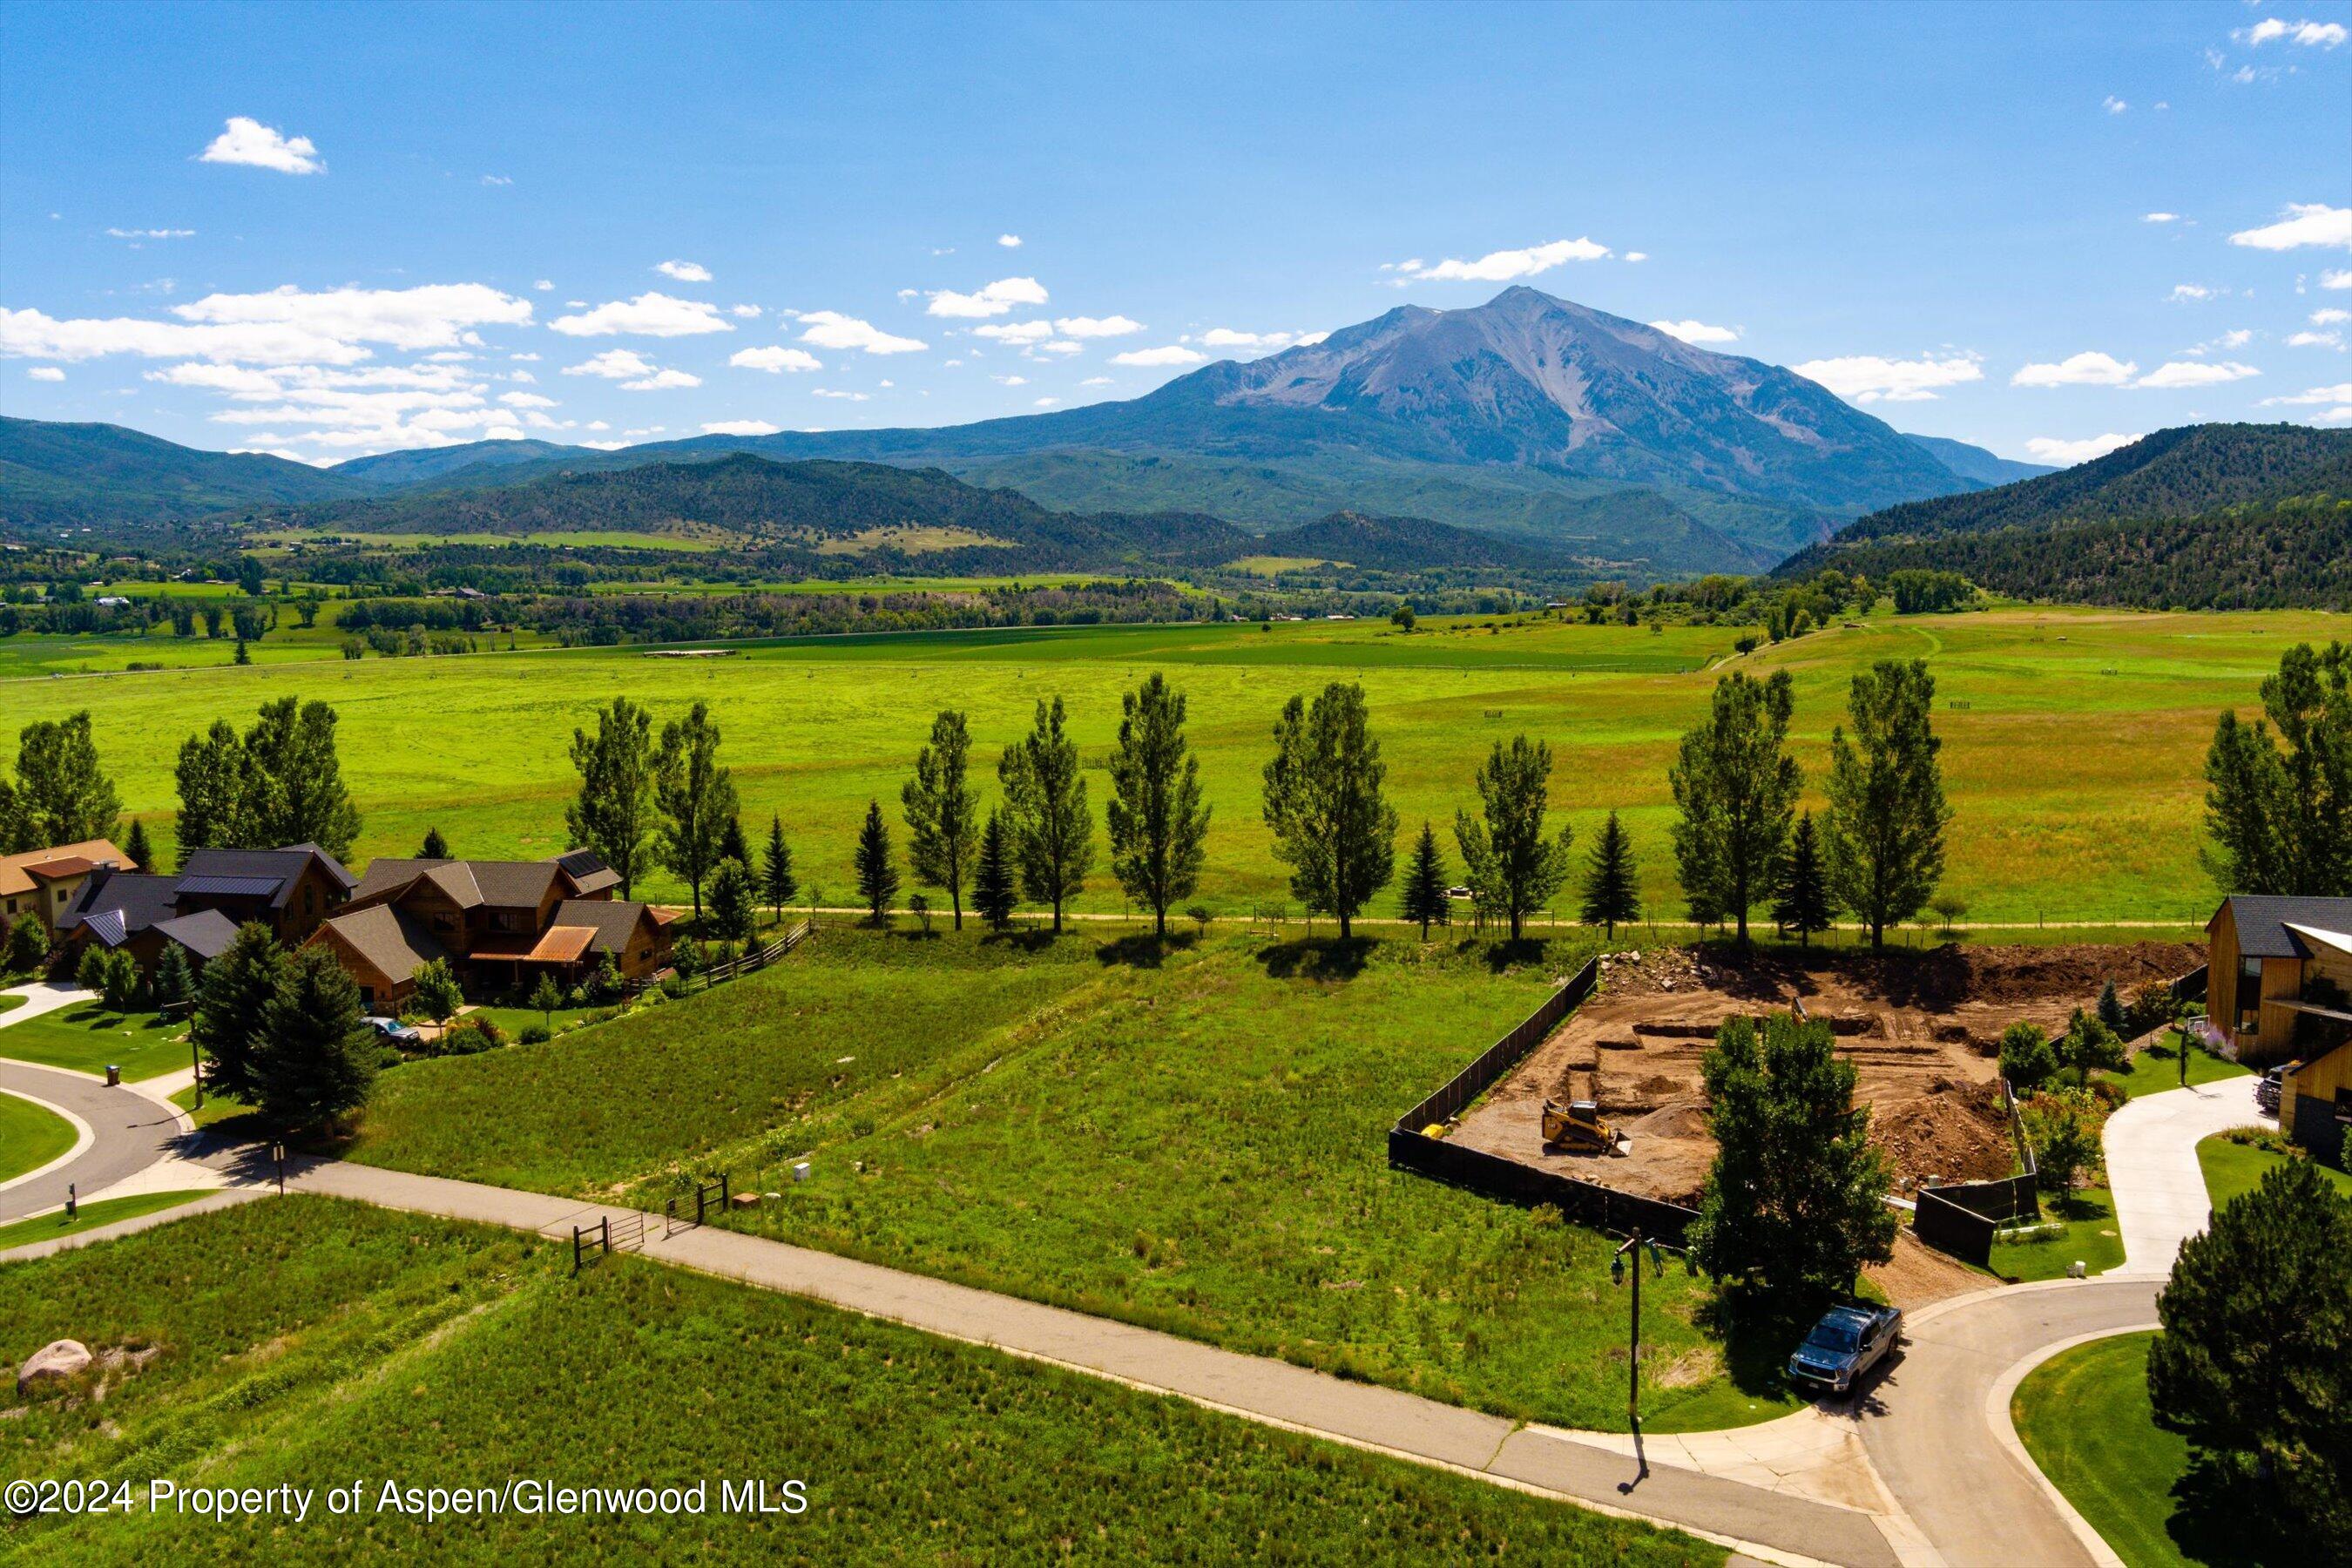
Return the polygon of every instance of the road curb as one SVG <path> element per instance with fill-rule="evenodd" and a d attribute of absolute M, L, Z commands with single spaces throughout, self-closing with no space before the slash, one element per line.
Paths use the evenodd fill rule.
<path fill-rule="evenodd" d="M 2068 1350 L 2105 1339 L 2160 1330 L 2160 1323 L 2151 1322 L 2078 1335 L 2041 1346 L 2005 1370 L 1988 1393 L 1984 1416 L 1997 1441 L 2021 1463 L 2100 1568 L 2128 1568 L 2040 1468 L 2018 1436 L 2010 1411 L 2015 1391 L 2033 1370 Z"/>

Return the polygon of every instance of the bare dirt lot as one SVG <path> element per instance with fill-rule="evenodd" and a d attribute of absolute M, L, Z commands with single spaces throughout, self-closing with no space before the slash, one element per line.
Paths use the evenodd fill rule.
<path fill-rule="evenodd" d="M 2075 1007 L 2092 1005 L 2108 979 L 2126 996 L 2146 984 L 2174 979 L 2204 961 L 2196 944 L 2146 942 L 2116 946 L 1951 946 L 1873 953 L 1848 949 L 1735 957 L 1714 951 L 1670 949 L 1606 960 L 1601 989 L 1470 1112 L 1453 1137 L 1479 1149 L 1647 1197 L 1694 1204 L 1713 1158 L 1700 1063 L 1725 1019 L 1787 1010 L 1801 998 L 1808 1016 L 1831 1023 L 1840 1053 L 1858 1068 L 1857 1098 L 1873 1108 L 1873 1140 L 1887 1152 L 1900 1184 L 1995 1178 L 2011 1173 L 2013 1153 L 1997 1089 L 1997 1040 L 2010 1024 L 2028 1019 L 2059 1034 Z M 1539 1109 L 1544 1100 L 1596 1100 L 1601 1113 L 1632 1139 L 1630 1152 L 1612 1156 L 1545 1152 L 1541 1144 Z"/>

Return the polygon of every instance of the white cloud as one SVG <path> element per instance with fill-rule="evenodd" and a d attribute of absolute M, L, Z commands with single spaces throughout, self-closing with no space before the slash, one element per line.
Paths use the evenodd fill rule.
<path fill-rule="evenodd" d="M 1110 363 L 1116 365 L 1150 367 L 1194 364 L 1203 362 L 1205 355 L 1181 345 L 1171 344 L 1152 349 L 1130 351 L 1112 356 Z"/>
<path fill-rule="evenodd" d="M 183 321 L 215 326 L 286 326 L 348 344 L 375 342 L 411 352 L 479 343 L 471 329 L 486 324 L 521 325 L 530 322 L 533 310 L 528 301 L 479 284 L 454 284 L 394 289 L 341 289 L 310 293 L 290 285 L 262 293 L 215 294 L 171 309 Z"/>
<path fill-rule="evenodd" d="M 1039 343 L 1054 336 L 1053 323 L 1043 320 L 1014 323 L 992 323 L 972 329 L 975 336 L 1010 344 L 1024 345 Z"/>
<path fill-rule="evenodd" d="M 105 231 L 110 237 L 131 240 L 170 239 L 194 237 L 196 231 L 187 228 L 131 228 L 110 227 Z"/>
<path fill-rule="evenodd" d="M 2320 286 L 2324 289 L 2333 290 L 2352 289 L 2352 268 L 2324 271 L 2319 279 Z"/>
<path fill-rule="evenodd" d="M 684 260 L 671 259 L 656 264 L 654 270 L 678 281 L 699 283 L 713 281 L 713 276 L 707 268 L 699 264 Z"/>
<path fill-rule="evenodd" d="M 520 352 L 509 354 L 509 358 L 511 362 L 525 363 L 537 363 L 542 358 L 537 352 Z"/>
<path fill-rule="evenodd" d="M 491 174 L 485 174 L 480 176 L 480 184 L 486 186 L 510 186 L 513 183 L 511 177 Z"/>
<path fill-rule="evenodd" d="M 1053 323 L 1057 331 L 1067 337 L 1080 339 L 1096 339 L 1129 335 L 1144 330 L 1144 324 L 1118 314 L 1102 318 L 1081 316 L 1056 318 Z"/>
<path fill-rule="evenodd" d="M 856 350 L 876 355 L 924 351 L 929 345 L 921 341 L 885 333 L 866 321 L 832 310 L 801 312 L 802 341 L 824 348 L 846 351 Z"/>
<path fill-rule="evenodd" d="M 621 389 L 636 392 L 691 388 L 701 384 L 701 378 L 689 373 L 673 368 L 665 368 L 639 379 L 621 382 Z"/>
<path fill-rule="evenodd" d="M 1018 248 L 1024 243 L 1020 236 L 1007 233 L 999 235 L 996 243 L 1001 247 L 1008 248 Z"/>
<path fill-rule="evenodd" d="M 538 291 L 551 291 L 555 286 L 551 279 L 541 279 L 534 281 L 532 287 Z"/>
<path fill-rule="evenodd" d="M 699 426 L 706 434 L 745 437 L 765 436 L 779 433 L 781 427 L 764 421 L 746 419 L 706 422 Z"/>
<path fill-rule="evenodd" d="M 2103 100 L 2103 107 L 2111 115 L 2120 115 L 2126 111 L 2128 106 L 2126 101 L 2110 94 Z"/>
<path fill-rule="evenodd" d="M 225 131 L 198 155 L 201 162 L 256 166 L 295 174 L 323 173 L 326 167 L 310 139 L 302 136 L 286 137 L 275 129 L 248 117 L 236 116 L 227 119 Z"/>
<path fill-rule="evenodd" d="M 2132 384 L 2135 387 L 2152 389 L 2184 389 L 2217 384 L 2259 375 L 2257 368 L 2232 362 L 2211 363 L 2174 360 L 2159 366 Z"/>
<path fill-rule="evenodd" d="M 1209 348 L 1262 349 L 1277 350 L 1291 346 L 1297 342 L 1297 334 L 1287 331 L 1254 332 L 1219 327 L 1212 329 L 1193 340 Z"/>
<path fill-rule="evenodd" d="M 1740 334 L 1738 329 L 1708 324 L 1693 319 L 1680 321 L 1658 320 L 1648 323 L 1653 329 L 1693 344 L 1726 343 L 1737 341 Z"/>
<path fill-rule="evenodd" d="M 2252 333 L 2249 329 L 2236 329 L 2225 332 L 2217 341 L 2218 346 L 2227 349 L 2242 347 L 2252 341 Z"/>
<path fill-rule="evenodd" d="M 2341 333 L 2334 331 L 2315 331 L 2305 330 L 2292 334 L 2285 341 L 2286 346 L 2319 346 L 2340 349 L 2343 345 Z"/>
<path fill-rule="evenodd" d="M 2144 215 L 2142 221 L 2150 224 L 2165 225 L 2179 221 L 2179 215 L 2168 212 L 2158 211 Z"/>
<path fill-rule="evenodd" d="M 1112 384 L 1112 378 L 1106 376 L 1097 376 L 1087 378 L 1081 383 L 1082 385 L 1092 386 L 1108 385 Z"/>
<path fill-rule="evenodd" d="M 2301 394 L 2278 395 L 2261 400 L 2261 406 L 2296 405 L 2343 403 L 2352 403 L 2352 380 L 2334 385 L 2312 388 Z"/>
<path fill-rule="evenodd" d="M 2206 286 L 2184 283 L 2174 286 L 2169 298 L 2175 301 L 2201 300 L 2213 297 L 2214 290 Z"/>
<path fill-rule="evenodd" d="M 371 351 L 359 344 L 342 342 L 307 327 L 282 323 L 247 323 L 215 326 L 124 318 L 57 320 L 35 310 L 14 310 L 0 306 L 0 356 L 78 361 L 120 353 L 152 358 L 196 357 L 224 362 L 347 364 L 370 357 Z"/>
<path fill-rule="evenodd" d="M 1053 396 L 1043 396 L 1034 400 L 1034 406 L 1044 408 L 1051 407 L 1058 404 L 1061 400 Z"/>
<path fill-rule="evenodd" d="M 1306 334 L 1298 338 L 1295 346 L 1312 346 L 1325 342 L 1330 334 L 1328 330 Z"/>
<path fill-rule="evenodd" d="M 987 284 L 975 293 L 960 293 L 950 289 L 932 292 L 926 309 L 929 315 L 946 318 L 989 318 L 1006 314 L 1016 306 L 1040 306 L 1047 302 L 1047 291 L 1033 278 L 1020 277 L 999 279 Z"/>
<path fill-rule="evenodd" d="M 1398 273 L 1399 287 L 1410 281 L 1507 281 L 1542 273 L 1567 262 L 1597 260 L 1612 254 L 1609 248 L 1584 237 L 1574 240 L 1559 240 L 1528 248 L 1497 250 L 1472 260 L 1447 259 L 1428 267 L 1416 258 L 1386 268 Z"/>
<path fill-rule="evenodd" d="M 1623 258 L 1627 263 L 1640 263 L 1649 259 L 1649 253 L 1636 250 L 1625 252 Z"/>
<path fill-rule="evenodd" d="M 869 395 L 861 392 L 824 388 L 812 388 L 812 395 L 829 399 L 861 402 L 869 400 Z"/>
<path fill-rule="evenodd" d="M 1808 362 L 1792 367 L 1796 374 L 1808 377 L 1840 395 L 1858 403 L 1934 401 L 1937 389 L 1981 380 L 1981 369 L 1974 355 L 1954 355 L 1940 359 L 1925 355 L 1914 360 L 1893 360 L 1878 356 L 1850 356 Z"/>
<path fill-rule="evenodd" d="M 788 372 L 814 372 L 823 369 L 822 362 L 803 350 L 787 347 L 772 346 L 739 351 L 727 362 L 733 367 L 758 370 L 774 374 Z"/>
<path fill-rule="evenodd" d="M 635 352 L 624 349 L 614 349 L 600 353 L 582 363 L 565 367 L 561 374 L 616 380 L 653 374 L 655 367 Z"/>
<path fill-rule="evenodd" d="M 1027 384 L 1027 378 L 1017 374 L 995 376 L 992 378 L 1000 384 L 1009 387 Z"/>
<path fill-rule="evenodd" d="M 1036 345 L 1032 354 L 1073 355 L 1084 353 L 1085 345 L 1075 341 L 1055 339 Z"/>
<path fill-rule="evenodd" d="M 2352 207 L 2332 207 L 2323 204 L 2289 204 L 2285 211 L 2290 215 L 2271 225 L 2233 233 L 2229 239 L 2232 245 L 2273 251 L 2281 251 L 2305 246 L 2352 249 Z"/>
<path fill-rule="evenodd" d="M 759 318 L 762 313 L 762 309 L 758 304 L 740 303 L 730 307 L 730 314 L 739 319 L 750 320 Z"/>
<path fill-rule="evenodd" d="M 2338 308 L 2324 308 L 2311 313 L 2308 320 L 2315 326 L 2338 325 L 2352 321 L 2352 311 Z"/>
<path fill-rule="evenodd" d="M 29 379 L 45 382 L 58 383 L 66 379 L 65 372 L 59 367 L 49 365 L 38 365 L 28 368 L 26 374 Z"/>
<path fill-rule="evenodd" d="M 585 336 L 626 334 L 670 337 L 733 331 L 714 305 L 703 301 L 682 300 L 652 290 L 626 301 L 609 301 L 583 313 L 560 317 L 550 323 L 551 329 L 564 335 Z"/>
<path fill-rule="evenodd" d="M 509 407 L 541 409 L 557 406 L 557 400 L 535 394 L 518 391 L 510 391 L 501 395 L 497 401 Z"/>
<path fill-rule="evenodd" d="M 2054 363 L 2029 363 L 2011 375 L 2011 386 L 2051 387 L 2068 385 L 2124 385 L 2138 372 L 2137 363 L 2119 361 L 2103 353 L 2084 352 Z"/>
<path fill-rule="evenodd" d="M 2343 25 L 2299 20 L 2292 24 L 2274 17 L 2263 20 L 2251 28 L 2234 30 L 2231 36 L 2254 47 L 2276 40 L 2286 40 L 2300 46 L 2332 48 L 2343 44 L 2350 35 Z"/>
<path fill-rule="evenodd" d="M 2026 442 L 2027 450 L 2038 461 L 2055 466 L 2072 466 L 2097 458 L 2140 439 L 2140 435 L 2111 433 L 2081 439 L 2034 437 Z"/>

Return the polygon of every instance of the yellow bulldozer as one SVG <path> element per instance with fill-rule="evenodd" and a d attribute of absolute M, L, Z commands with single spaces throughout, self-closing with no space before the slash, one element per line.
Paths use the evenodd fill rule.
<path fill-rule="evenodd" d="M 1572 1100 L 1564 1105 L 1547 1099 L 1541 1108 L 1542 1142 L 1548 1151 L 1612 1154 L 1621 1152 L 1630 1145 L 1630 1140 L 1599 1114 L 1596 1103 L 1591 1100 Z"/>

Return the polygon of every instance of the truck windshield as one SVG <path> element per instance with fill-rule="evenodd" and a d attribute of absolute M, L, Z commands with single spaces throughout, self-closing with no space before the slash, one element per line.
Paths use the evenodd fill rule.
<path fill-rule="evenodd" d="M 1816 1325 L 1807 1338 L 1806 1343 L 1809 1348 L 1843 1352 L 1856 1349 L 1859 1343 L 1859 1333 L 1853 1325 L 1840 1321 L 1825 1321 Z"/>

